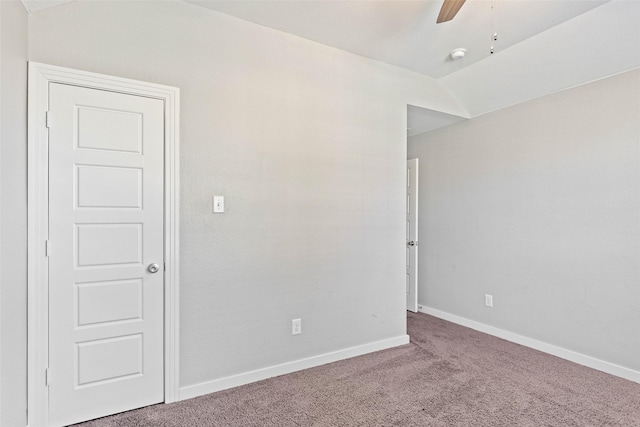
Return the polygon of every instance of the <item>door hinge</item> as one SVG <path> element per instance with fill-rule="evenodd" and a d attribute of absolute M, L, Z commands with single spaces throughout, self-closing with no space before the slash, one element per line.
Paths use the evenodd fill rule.
<path fill-rule="evenodd" d="M 49 386 L 51 383 L 50 371 L 47 367 L 47 369 L 45 369 L 45 386 Z"/>
<path fill-rule="evenodd" d="M 46 240 L 45 243 L 45 256 L 50 258 L 52 249 L 50 240 Z"/>
<path fill-rule="evenodd" d="M 45 124 L 47 128 L 51 128 L 52 116 L 50 111 L 46 111 L 45 116 Z"/>

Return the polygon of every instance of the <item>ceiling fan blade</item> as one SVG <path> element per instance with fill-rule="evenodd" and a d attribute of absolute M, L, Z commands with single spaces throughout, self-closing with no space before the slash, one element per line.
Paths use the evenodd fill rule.
<path fill-rule="evenodd" d="M 439 23 L 446 22 L 452 19 L 457 13 L 465 2 L 467 0 L 444 0 L 444 1 L 439 14 L 436 22 Z"/>

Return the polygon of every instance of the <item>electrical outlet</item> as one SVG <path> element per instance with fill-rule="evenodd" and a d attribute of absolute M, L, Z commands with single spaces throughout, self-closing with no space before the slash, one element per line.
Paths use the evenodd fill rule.
<path fill-rule="evenodd" d="M 493 299 L 492 295 L 488 294 L 485 294 L 485 305 L 488 307 L 493 307 Z"/>
<path fill-rule="evenodd" d="M 302 333 L 301 328 L 301 319 L 293 319 L 292 322 L 292 335 L 297 335 Z"/>

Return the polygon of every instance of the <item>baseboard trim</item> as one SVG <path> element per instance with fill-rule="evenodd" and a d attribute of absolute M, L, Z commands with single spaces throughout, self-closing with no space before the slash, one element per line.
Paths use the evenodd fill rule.
<path fill-rule="evenodd" d="M 222 378 L 180 388 L 179 400 L 183 400 L 231 388 L 250 383 L 326 364 L 398 346 L 410 343 L 408 334 L 396 337 L 332 352 L 293 361 Z"/>
<path fill-rule="evenodd" d="M 491 335 L 531 348 L 553 355 L 572 362 L 604 372 L 638 383 L 640 383 L 640 372 L 570 350 L 498 328 L 479 322 L 423 305 L 419 305 L 418 311 L 445 320 Z"/>

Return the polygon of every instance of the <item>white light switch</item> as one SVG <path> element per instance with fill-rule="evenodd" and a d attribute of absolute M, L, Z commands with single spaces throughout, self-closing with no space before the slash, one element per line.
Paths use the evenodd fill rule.
<path fill-rule="evenodd" d="M 224 196 L 215 196 L 214 194 L 213 199 L 213 212 L 216 213 L 224 213 Z"/>

